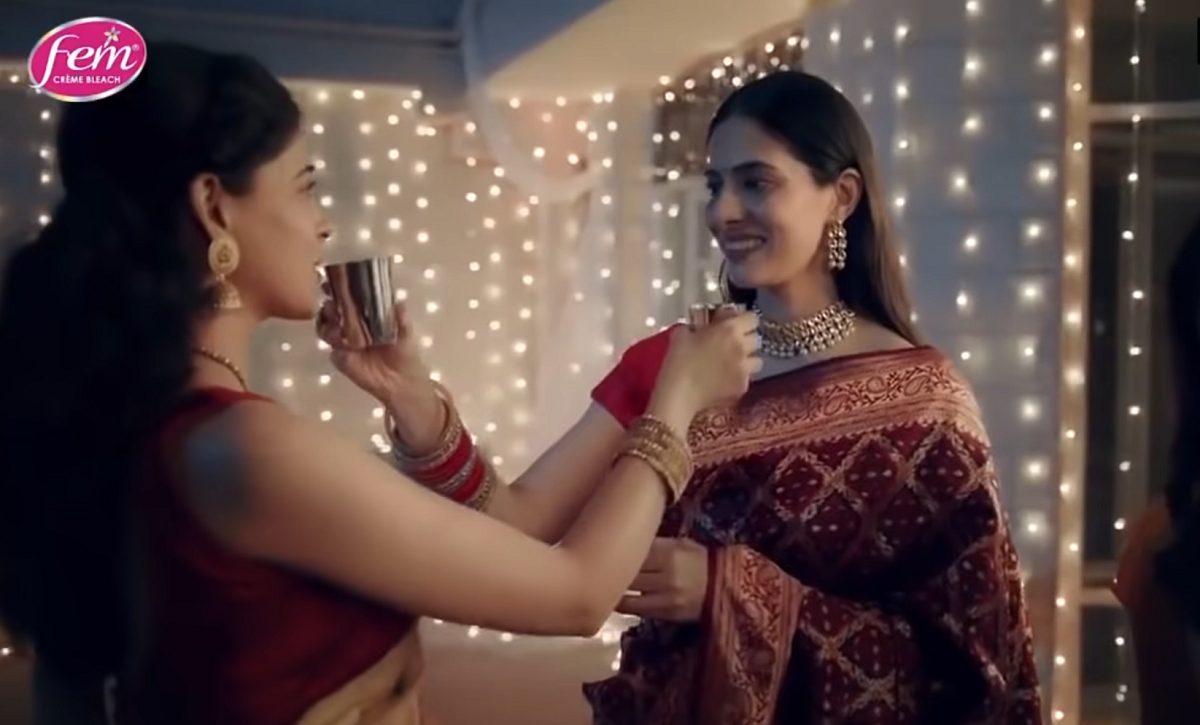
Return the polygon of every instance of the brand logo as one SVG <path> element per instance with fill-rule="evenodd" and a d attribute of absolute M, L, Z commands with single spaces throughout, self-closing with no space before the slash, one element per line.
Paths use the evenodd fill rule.
<path fill-rule="evenodd" d="M 54 28 L 39 40 L 30 54 L 28 68 L 32 88 L 36 91 L 61 101 L 70 102 L 92 101 L 112 96 L 126 87 L 139 76 L 146 63 L 145 40 L 135 28 L 119 20 L 96 17 L 75 20 Z"/>

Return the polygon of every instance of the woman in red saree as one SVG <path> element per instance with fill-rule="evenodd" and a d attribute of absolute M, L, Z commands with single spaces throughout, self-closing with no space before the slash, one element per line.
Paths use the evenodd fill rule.
<path fill-rule="evenodd" d="M 932 347 L 914 347 L 829 359 L 755 383 L 736 408 L 711 411 L 694 421 L 690 438 L 698 466 L 689 493 L 665 515 L 659 536 L 701 543 L 709 555 L 708 579 L 697 621 L 645 620 L 624 635 L 620 673 L 608 680 L 585 686 L 599 725 L 769 724 L 774 723 L 1038 723 L 1041 717 L 1032 649 L 1015 552 L 998 505 L 995 471 L 973 396 L 950 362 Z M 661 334 L 635 345 L 593 395 L 620 421 L 632 421 L 644 406 L 667 341 Z"/>
<path fill-rule="evenodd" d="M 618 609 L 643 620 L 622 639 L 620 671 L 613 678 L 584 687 L 598 725 L 1037 725 L 1043 716 L 1016 555 L 999 502 L 993 461 L 973 396 L 946 358 L 922 342 L 914 327 L 869 135 L 853 106 L 827 82 L 806 73 L 781 71 L 747 84 L 726 98 L 710 125 L 707 223 L 726 261 L 725 297 L 759 313 L 764 369 L 742 402 L 702 412 L 688 433 L 699 464 L 688 495 L 665 513 L 658 539 Z M 554 541 L 586 500 L 624 428 L 646 407 L 663 358 L 666 338 L 662 333 L 633 345 L 593 394 L 594 404 L 576 425 L 511 486 L 497 488 L 486 512 L 547 541 Z M 420 410 L 434 398 L 416 374 L 395 433 L 410 445 L 437 436 Z"/>

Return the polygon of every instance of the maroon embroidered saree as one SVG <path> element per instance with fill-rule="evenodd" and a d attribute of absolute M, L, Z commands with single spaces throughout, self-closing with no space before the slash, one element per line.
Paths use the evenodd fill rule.
<path fill-rule="evenodd" d="M 974 397 L 949 362 L 931 347 L 839 358 L 757 383 L 735 409 L 711 412 L 696 421 L 690 434 L 697 460 L 696 475 L 684 498 L 667 512 L 659 536 L 689 537 L 709 547 L 711 566 L 706 612 L 700 625 L 644 621 L 623 636 L 621 668 L 613 678 L 583 686 L 598 725 L 1039 725 L 1043 717 L 1016 553 L 999 502 L 995 472 Z M 626 423 L 642 411 L 667 342 L 658 335 L 634 346 L 595 392 L 595 399 Z"/>

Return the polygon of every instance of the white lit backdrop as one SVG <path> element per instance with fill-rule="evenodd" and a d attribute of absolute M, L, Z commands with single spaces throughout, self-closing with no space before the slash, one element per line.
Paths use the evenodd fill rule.
<path fill-rule="evenodd" d="M 512 146 L 531 138 L 519 161 L 537 173 L 569 180 L 586 164 L 603 171 L 608 136 L 605 98 L 570 105 L 565 99 L 536 108 L 515 103 L 491 115 L 487 126 L 465 117 L 444 117 L 423 102 L 419 91 L 393 88 L 359 88 L 298 83 L 293 86 L 304 107 L 315 160 L 322 177 L 322 199 L 339 231 L 326 256 L 333 260 L 387 255 L 393 258 L 398 297 L 407 303 L 433 374 L 455 391 L 465 419 L 502 472 L 514 477 L 546 441 L 549 429 L 561 430 L 558 408 L 547 410 L 537 382 L 552 379 L 562 387 L 577 378 L 589 382 L 609 361 L 608 333 L 602 318 L 580 330 L 579 315 L 595 310 L 603 316 L 600 270 L 604 267 L 603 245 L 596 245 L 590 259 L 580 260 L 580 244 L 602 224 L 611 197 L 598 189 L 606 174 L 594 174 L 596 188 L 565 204 L 530 191 L 515 182 L 487 137 L 503 132 Z M 332 374 L 327 357 L 306 324 L 275 324 L 262 335 L 255 359 L 255 383 L 298 411 L 330 422 L 341 434 L 384 446 L 381 430 L 382 411 L 346 381 Z M 579 286 L 571 273 L 588 266 L 595 274 L 578 276 L 595 283 Z"/>

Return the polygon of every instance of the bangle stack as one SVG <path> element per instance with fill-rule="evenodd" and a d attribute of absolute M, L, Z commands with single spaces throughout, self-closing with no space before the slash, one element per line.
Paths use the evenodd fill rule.
<path fill-rule="evenodd" d="M 614 463 L 623 458 L 628 457 L 641 460 L 656 472 L 668 492 L 668 503 L 673 504 L 680 498 L 692 475 L 693 465 L 690 449 L 685 438 L 659 419 L 649 415 L 642 415 L 628 428 L 621 446 L 614 458 Z"/>
<path fill-rule="evenodd" d="M 478 510 L 485 510 L 495 492 L 499 477 L 472 440 L 455 409 L 448 393 L 441 385 L 434 385 L 444 409 L 446 425 L 433 451 L 427 454 L 415 455 L 405 450 L 395 433 L 395 425 L 388 420 L 388 432 L 391 439 L 394 459 L 398 468 L 421 485 L 456 502 Z"/>

